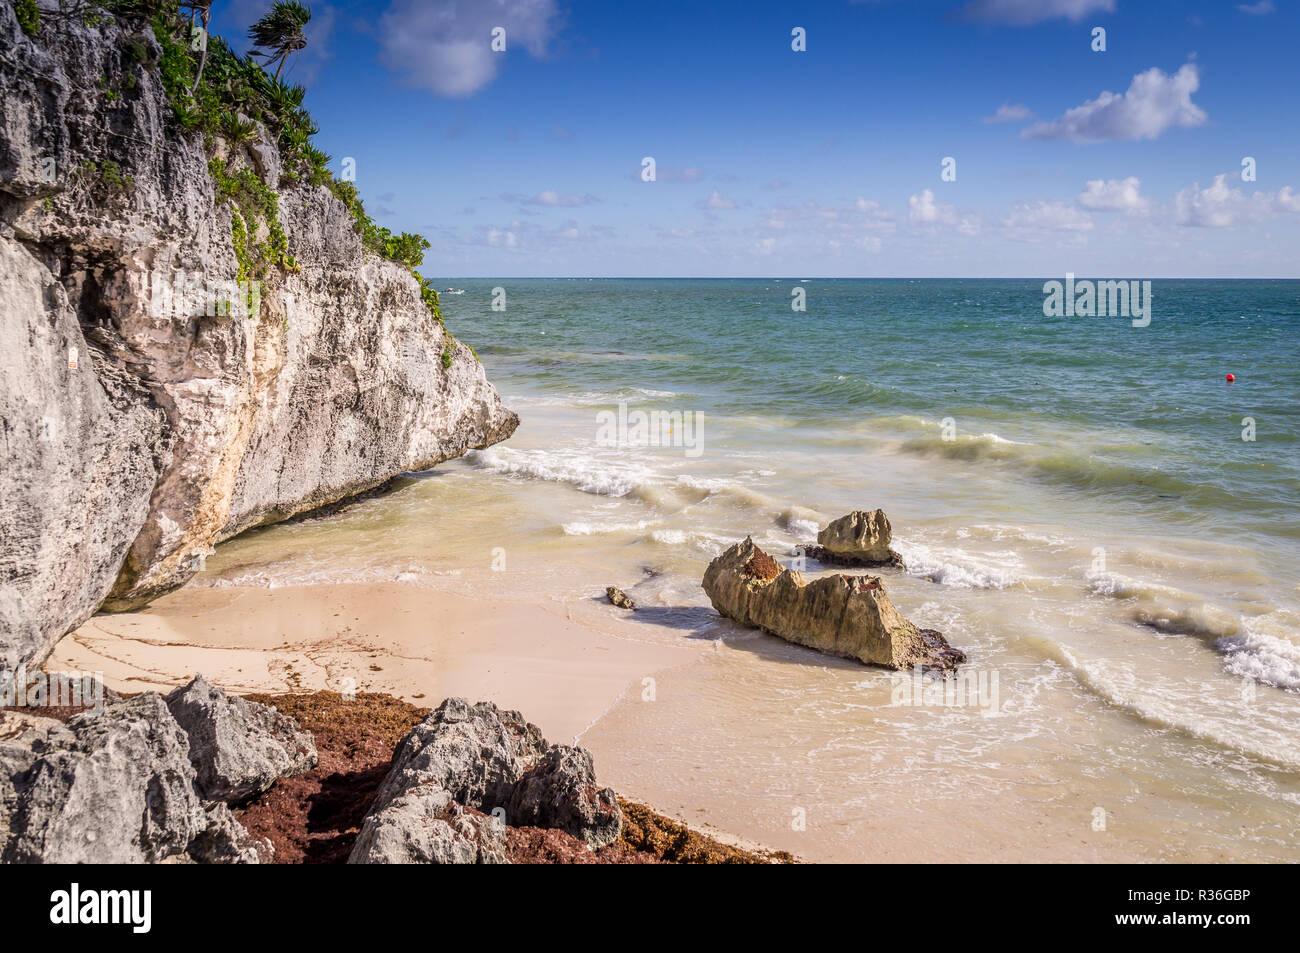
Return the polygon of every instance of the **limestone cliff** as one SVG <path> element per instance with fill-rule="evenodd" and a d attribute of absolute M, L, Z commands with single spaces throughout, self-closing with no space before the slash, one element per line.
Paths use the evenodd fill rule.
<path fill-rule="evenodd" d="M 410 269 L 366 251 L 348 208 L 325 187 L 281 175 L 280 155 L 269 135 L 206 136 L 182 129 L 171 112 L 159 67 L 160 47 L 146 22 L 45 17 L 35 34 L 21 28 L 10 0 L 0 1 L 0 460 L 0 667 L 40 663 L 58 639 L 98 609 L 135 607 L 186 582 L 215 543 L 244 530 L 373 488 L 403 471 L 422 469 L 509 437 L 519 421 L 500 401 L 473 353 L 450 336 L 427 307 Z M 274 246 L 278 239 L 286 266 L 271 268 L 260 281 L 260 300 L 233 305 L 217 290 L 246 273 L 240 242 Z M 277 219 L 244 222 L 215 179 L 249 175 L 276 197 Z"/>

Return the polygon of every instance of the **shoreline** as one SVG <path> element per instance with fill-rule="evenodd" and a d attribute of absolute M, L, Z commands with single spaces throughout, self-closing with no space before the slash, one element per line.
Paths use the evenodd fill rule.
<path fill-rule="evenodd" d="M 642 681 L 708 652 L 709 642 L 675 646 L 640 641 L 591 628 L 539 603 L 507 600 L 479 601 L 455 594 L 394 583 L 335 583 L 277 588 L 237 587 L 185 587 L 131 613 L 97 614 L 58 643 L 42 668 L 46 671 L 95 671 L 109 689 L 122 693 L 171 690 L 198 673 L 234 694 L 289 701 L 323 691 L 383 694 L 409 706 L 432 707 L 451 695 L 492 702 L 521 712 L 548 736 L 577 742 Z M 782 856 L 778 849 L 682 815 L 630 791 L 626 801 L 651 813 L 659 830 L 678 824 L 697 838 L 755 857 Z"/>

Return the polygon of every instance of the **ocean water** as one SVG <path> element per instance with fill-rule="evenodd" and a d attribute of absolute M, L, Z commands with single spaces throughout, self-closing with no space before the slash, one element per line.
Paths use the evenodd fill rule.
<path fill-rule="evenodd" d="M 1300 281 L 1154 281 L 1151 325 L 1134 328 L 1126 317 L 1043 317 L 1043 280 L 771 280 L 452 280 L 442 302 L 448 327 L 475 349 L 522 426 L 509 442 L 412 478 L 402 490 L 325 519 L 255 531 L 220 547 L 199 585 L 265 585 L 385 579 L 467 593 L 549 599 L 614 638 L 714 643 L 696 662 L 656 676 L 653 703 L 632 689 L 583 735 L 604 780 L 665 807 L 815 859 L 1300 860 L 1300 513 Z M 784 563 L 829 520 L 854 508 L 887 511 L 907 570 L 883 573 L 891 598 L 912 621 L 941 630 L 971 657 L 962 697 L 935 697 L 901 676 L 820 655 L 719 619 L 698 586 L 708 559 L 747 534 Z M 633 425 L 639 412 L 667 414 L 655 439 L 617 428 L 620 410 Z M 599 597 L 607 584 L 622 586 L 645 608 L 626 618 Z M 806 311 L 790 309 L 794 288 L 805 290 Z M 494 287 L 505 288 L 505 311 L 493 310 Z"/>

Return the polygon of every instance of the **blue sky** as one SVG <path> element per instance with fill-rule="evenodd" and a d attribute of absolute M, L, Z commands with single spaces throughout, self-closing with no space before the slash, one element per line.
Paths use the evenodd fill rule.
<path fill-rule="evenodd" d="M 307 104 L 322 128 L 316 143 L 335 158 L 352 157 L 368 210 L 389 228 L 422 232 L 432 241 L 424 271 L 431 276 L 1058 276 L 1068 272 L 1101 277 L 1300 276 L 1299 0 L 1151 2 L 1128 0 L 830 0 L 810 3 L 564 2 L 560 0 L 341 0 L 315 4 L 310 46 L 293 63 L 290 76 L 308 86 Z M 217 0 L 213 28 L 236 38 L 270 3 Z M 506 29 L 506 52 L 491 51 L 493 26 Z M 806 51 L 791 50 L 793 28 L 806 30 Z M 655 158 L 656 181 L 641 180 L 645 156 Z M 955 181 L 941 179 L 943 158 L 956 159 Z M 1242 158 L 1255 159 L 1255 181 L 1242 180 Z M 1106 51 L 1092 50 L 1095 27 L 1105 28 Z"/>

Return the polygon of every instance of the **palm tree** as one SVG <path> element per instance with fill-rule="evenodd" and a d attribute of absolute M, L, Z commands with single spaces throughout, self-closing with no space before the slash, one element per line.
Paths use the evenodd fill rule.
<path fill-rule="evenodd" d="M 308 44 L 302 30 L 311 18 L 310 8 L 298 2 L 275 2 L 271 10 L 251 27 L 248 35 L 257 48 L 249 54 L 264 56 L 267 68 L 273 62 L 278 63 L 274 78 L 278 81 L 288 55 L 303 48 Z"/>
<path fill-rule="evenodd" d="M 211 15 L 212 0 L 188 0 L 180 5 L 184 9 L 188 9 L 190 13 L 190 26 L 192 31 L 196 16 L 200 19 L 204 36 L 204 40 L 195 81 L 191 89 L 191 95 L 196 93 L 201 82 L 207 58 L 207 33 Z"/>

